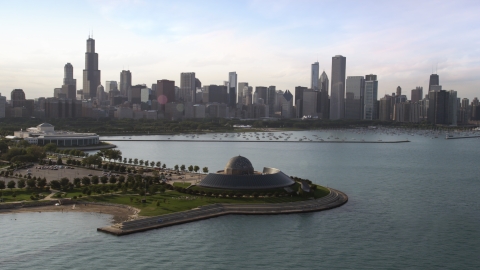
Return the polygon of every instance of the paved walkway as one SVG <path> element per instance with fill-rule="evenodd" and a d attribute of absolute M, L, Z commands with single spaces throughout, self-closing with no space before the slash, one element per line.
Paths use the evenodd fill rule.
<path fill-rule="evenodd" d="M 282 214 L 301 213 L 326 210 L 341 206 L 348 201 L 348 196 L 343 192 L 329 188 L 330 194 L 319 199 L 315 199 L 297 202 L 264 204 L 216 204 L 208 205 L 186 211 L 158 216 L 129 221 L 102 228 L 96 230 L 119 236 L 139 232 L 200 220 L 224 215 L 233 214 L 263 215 Z"/>

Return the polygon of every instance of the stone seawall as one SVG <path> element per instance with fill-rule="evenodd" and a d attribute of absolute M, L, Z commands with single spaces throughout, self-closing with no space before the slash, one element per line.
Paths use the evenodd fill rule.
<path fill-rule="evenodd" d="M 97 229 L 99 231 L 119 236 L 155 229 L 196 221 L 226 215 L 231 214 L 254 215 L 270 215 L 283 214 L 302 213 L 326 210 L 338 207 L 344 204 L 348 201 L 348 196 L 343 192 L 329 188 L 330 194 L 319 199 L 315 199 L 297 202 L 264 204 L 216 204 L 208 205 L 186 211 L 158 216 L 129 221 Z"/>

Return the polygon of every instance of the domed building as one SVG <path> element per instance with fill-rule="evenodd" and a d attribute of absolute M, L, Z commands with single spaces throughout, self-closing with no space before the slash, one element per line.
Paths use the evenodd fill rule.
<path fill-rule="evenodd" d="M 295 184 L 295 181 L 279 170 L 275 168 L 264 167 L 262 172 L 255 171 L 250 161 L 246 158 L 242 156 L 237 156 L 230 159 L 223 170 L 208 174 L 197 186 L 208 188 L 213 188 L 233 190 L 257 190 L 268 189 L 285 188 Z"/>

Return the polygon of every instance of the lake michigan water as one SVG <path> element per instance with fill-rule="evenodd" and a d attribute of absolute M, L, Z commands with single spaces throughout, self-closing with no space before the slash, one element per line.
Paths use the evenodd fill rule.
<path fill-rule="evenodd" d="M 110 216 L 91 213 L 27 213 L 0 215 L 0 269 L 167 269 L 420 269 L 480 269 L 480 139 L 445 140 L 443 134 L 432 140 L 433 135 L 422 136 L 405 133 L 387 134 L 377 131 L 356 132 L 352 131 L 295 131 L 290 139 L 318 136 L 326 140 L 327 136 L 359 140 L 403 140 L 407 138 L 412 142 L 395 144 L 301 143 L 283 143 L 285 137 L 274 143 L 212 142 L 207 143 L 179 142 L 116 142 L 124 157 L 160 161 L 170 167 L 178 164 L 206 166 L 212 171 L 221 170 L 231 156 L 241 155 L 249 158 L 255 169 L 260 170 L 265 166 L 279 168 L 287 174 L 309 179 L 319 184 L 341 190 L 349 196 L 349 202 L 343 206 L 332 210 L 314 213 L 268 216 L 227 216 L 120 237 L 96 232 L 96 228 L 109 225 Z M 136 136 L 131 139 L 171 138 L 171 140 L 187 138 L 186 136 Z M 241 137 L 226 138 L 223 133 L 214 140 L 225 139 L 246 140 Z M 205 134 L 194 140 L 213 138 L 211 134 Z"/>

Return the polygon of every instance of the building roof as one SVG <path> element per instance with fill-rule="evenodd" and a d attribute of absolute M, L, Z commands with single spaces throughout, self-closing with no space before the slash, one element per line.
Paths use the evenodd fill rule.
<path fill-rule="evenodd" d="M 37 126 L 38 127 L 52 127 L 54 126 L 48 123 L 43 123 Z"/>
<path fill-rule="evenodd" d="M 225 167 L 225 173 L 235 171 L 236 173 L 234 174 L 252 174 L 254 173 L 254 169 L 251 163 L 248 159 L 244 157 L 239 155 L 230 159 L 227 163 Z"/>
<path fill-rule="evenodd" d="M 213 173 L 208 174 L 198 185 L 202 187 L 235 190 L 254 190 L 269 189 L 282 188 L 290 186 L 296 183 L 291 178 L 282 172 L 276 169 L 270 168 L 264 168 L 264 174 L 242 175 L 229 175 Z M 275 172 L 270 174 L 265 174 L 266 170 L 267 171 Z"/>

